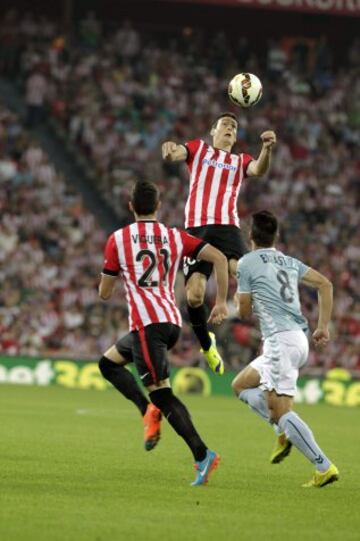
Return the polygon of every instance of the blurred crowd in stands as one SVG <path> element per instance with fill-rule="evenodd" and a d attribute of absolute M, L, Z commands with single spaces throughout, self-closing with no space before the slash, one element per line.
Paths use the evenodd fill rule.
<path fill-rule="evenodd" d="M 182 226 L 189 179 L 184 165 L 162 163 L 160 151 L 162 141 L 170 139 L 180 142 L 207 135 L 214 117 L 221 111 L 231 109 L 239 115 L 238 149 L 258 156 L 260 133 L 266 129 L 276 130 L 278 141 L 269 177 L 244 181 L 238 207 L 246 232 L 250 213 L 265 207 L 274 211 L 283 223 L 279 247 L 326 274 L 334 282 L 335 302 L 331 344 L 323 354 L 312 351 L 307 371 L 316 373 L 338 365 L 360 373 L 360 303 L 359 290 L 360 234 L 358 211 L 360 200 L 360 76 L 360 39 L 355 39 L 345 53 L 341 65 L 335 65 L 332 49 L 325 36 L 316 39 L 287 37 L 279 41 L 269 41 L 265 54 L 256 54 L 245 36 L 235 40 L 220 31 L 210 37 L 189 27 L 172 34 L 140 31 L 126 20 L 110 33 L 91 11 L 80 24 L 71 45 L 60 29 L 48 19 L 8 12 L 0 24 L 0 74 L 16 77 L 23 86 L 27 109 L 26 125 L 31 128 L 49 118 L 90 164 L 97 187 L 119 216 L 119 224 L 130 219 L 126 204 L 134 179 L 144 177 L 157 182 L 164 192 L 161 219 L 170 225 Z M 1 211 L 0 248 L 2 289 L 0 295 L 0 352 L 95 358 L 121 334 L 127 332 L 126 307 L 116 300 L 107 305 L 97 300 L 96 285 L 105 235 L 82 205 L 81 199 L 57 174 L 44 153 L 27 134 L 20 120 L 1 108 L 0 131 L 0 179 Z M 228 366 L 237 369 L 255 356 L 261 340 L 256 326 L 232 318 L 216 331 Z M 252 71 L 262 78 L 265 90 L 262 102 L 251 111 L 234 110 L 225 95 L 228 81 L 238 71 Z M 181 341 L 171 360 L 176 365 L 203 363 L 190 328 L 185 324 Z M 316 293 L 304 287 L 302 294 L 304 311 L 314 329 L 317 319 Z M 178 297 L 186 320 L 185 302 L 179 278 Z M 209 302 L 214 295 L 214 284 L 210 283 Z"/>
<path fill-rule="evenodd" d="M 1 215 L 0 232 L 0 354 L 10 355 L 59 356 L 81 358 L 96 358 L 120 337 L 128 332 L 127 307 L 118 300 L 125 295 L 119 280 L 117 292 L 112 301 L 105 303 L 98 300 L 97 287 L 103 262 L 103 250 L 107 236 L 96 222 L 96 218 L 85 209 L 80 195 L 55 170 L 44 151 L 25 129 L 21 120 L 4 107 L 0 105 L 0 211 Z M 185 325 L 181 342 L 171 354 L 173 364 L 180 365 L 201 362 L 201 357 L 194 347 L 195 340 L 189 327 Z"/>

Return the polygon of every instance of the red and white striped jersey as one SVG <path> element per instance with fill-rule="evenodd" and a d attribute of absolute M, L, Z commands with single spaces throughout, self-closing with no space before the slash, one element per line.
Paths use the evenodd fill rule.
<path fill-rule="evenodd" d="M 190 181 L 189 194 L 185 209 L 185 228 L 196 227 L 212 224 L 231 225 L 240 226 L 237 210 L 237 201 L 242 181 L 246 174 L 247 166 L 254 159 L 248 154 L 234 154 L 214 148 L 203 141 L 198 139 L 190 141 L 185 144 L 188 153 L 186 161 L 190 175 Z"/>
<path fill-rule="evenodd" d="M 181 315 L 176 305 L 174 287 L 175 280 L 180 261 L 187 256 L 195 259 L 206 243 L 200 239 L 195 238 L 184 231 L 168 227 L 156 221 L 139 221 L 116 231 L 109 237 L 105 248 L 103 273 L 115 276 L 120 274 L 124 281 L 129 312 L 129 321 L 130 331 L 138 330 L 150 324 L 168 322 L 181 326 Z"/>

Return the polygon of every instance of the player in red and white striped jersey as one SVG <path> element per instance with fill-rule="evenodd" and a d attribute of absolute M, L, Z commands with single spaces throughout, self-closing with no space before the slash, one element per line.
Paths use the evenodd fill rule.
<path fill-rule="evenodd" d="M 129 310 L 130 333 L 109 348 L 99 362 L 99 367 L 104 377 L 138 407 L 144 418 L 145 446 L 147 450 L 153 449 L 159 440 L 161 416 L 162 412 L 178 434 L 185 440 L 192 452 L 199 472 L 194 484 L 204 484 L 209 474 L 219 461 L 218 455 L 207 448 L 196 431 L 186 408 L 173 394 L 170 386 L 167 350 L 174 346 L 180 334 L 181 316 L 175 302 L 174 284 L 179 264 L 184 256 L 209 262 L 215 266 L 218 289 L 217 299 L 210 316 L 211 322 L 220 323 L 227 315 L 226 299 L 228 284 L 228 276 L 225 256 L 218 250 L 206 242 L 175 228 L 169 228 L 157 221 L 156 216 L 160 203 L 156 186 L 148 182 L 138 182 L 133 191 L 130 208 L 135 214 L 136 222 L 114 232 L 107 241 L 99 293 L 104 300 L 111 296 L 116 278 L 119 274 L 124 282 Z M 134 363 L 142 381 L 149 391 L 151 405 L 131 373 L 123 367 L 130 362 Z"/>
<path fill-rule="evenodd" d="M 201 249 L 206 245 L 203 241 L 175 228 L 169 228 L 153 219 L 149 220 L 140 220 L 128 226 L 116 231 L 109 237 L 105 251 L 105 261 L 104 274 L 117 276 L 120 272 L 124 282 L 129 310 L 129 323 L 130 331 L 138 331 L 151 324 L 166 322 L 181 327 L 181 315 L 175 303 L 174 290 L 174 284 L 179 263 L 183 256 L 191 256 L 196 258 Z"/>
<path fill-rule="evenodd" d="M 237 154 L 231 152 L 236 140 L 238 123 L 235 115 L 227 112 L 220 115 L 215 121 L 211 129 L 212 145 L 207 144 L 203 139 L 196 139 L 179 145 L 169 140 L 162 145 L 162 154 L 165 161 L 185 161 L 188 167 L 190 178 L 189 193 L 185 209 L 185 226 L 188 232 L 199 238 L 209 242 L 223 252 L 227 258 L 230 275 L 236 276 L 237 261 L 247 250 L 241 236 L 239 219 L 237 211 L 237 202 L 243 178 L 263 175 L 268 171 L 273 145 L 277 142 L 274 131 L 266 131 L 261 134 L 262 148 L 257 159 L 248 154 L 243 153 Z M 197 262 L 188 258 L 184 263 L 189 317 L 210 367 L 222 365 L 222 360 L 216 348 L 215 336 L 208 332 L 204 302 L 206 283 L 212 272 L 212 265 L 205 262 Z M 218 373 L 223 373 L 223 367 Z"/>

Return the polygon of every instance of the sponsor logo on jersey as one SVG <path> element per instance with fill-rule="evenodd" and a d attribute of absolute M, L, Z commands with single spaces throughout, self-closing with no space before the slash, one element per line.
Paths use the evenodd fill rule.
<path fill-rule="evenodd" d="M 231 164 L 219 162 L 213 159 L 209 159 L 205 158 L 202 161 L 202 165 L 206 165 L 219 168 L 228 170 L 235 171 L 237 170 L 237 167 Z"/>

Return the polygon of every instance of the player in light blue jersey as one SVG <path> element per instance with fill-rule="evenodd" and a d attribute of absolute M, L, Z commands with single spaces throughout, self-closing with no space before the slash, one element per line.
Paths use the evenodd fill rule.
<path fill-rule="evenodd" d="M 286 255 L 277 250 L 274 245 L 277 236 L 278 224 L 276 217 L 268 211 L 262 211 L 253 215 L 250 237 L 253 251 L 245 255 L 239 260 L 237 271 L 238 288 L 235 298 L 238 313 L 241 318 L 249 317 L 253 311 L 259 320 L 263 339 L 263 353 L 238 374 L 231 385 L 237 396 L 255 412 L 275 427 L 278 437 L 275 449 L 271 457 L 271 463 L 279 463 L 288 455 L 293 445 L 315 465 L 314 477 L 304 487 L 321 487 L 337 480 L 339 476 L 338 469 L 330 461 L 317 444 L 309 427 L 292 409 L 299 369 L 306 363 L 309 349 L 308 338 L 308 323 L 301 311 L 298 287 L 299 281 L 318 290 L 319 315 L 317 328 L 312 337 L 316 348 L 322 349 L 330 339 L 328 328 L 332 310 L 332 285 L 326 277 L 295 258 Z"/>

